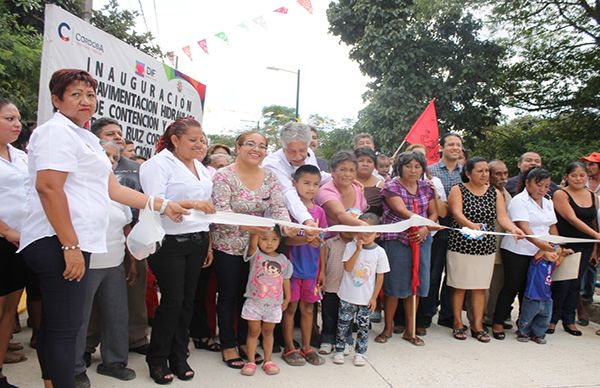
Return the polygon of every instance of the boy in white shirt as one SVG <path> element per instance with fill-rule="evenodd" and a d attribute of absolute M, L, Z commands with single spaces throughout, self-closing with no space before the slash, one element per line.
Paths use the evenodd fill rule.
<path fill-rule="evenodd" d="M 344 364 L 344 351 L 346 344 L 346 336 L 356 314 L 358 327 L 354 361 L 354 366 L 363 366 L 366 362 L 364 356 L 367 350 L 368 334 L 371 313 L 376 308 L 378 295 L 382 286 L 385 273 L 390 271 L 387 255 L 383 249 L 373 241 L 378 237 L 378 233 L 357 233 L 356 240 L 348 242 L 343 256 L 344 272 L 338 295 L 340 300 L 336 342 L 336 353 L 333 358 L 333 362 L 337 364 Z M 379 225 L 379 217 L 372 213 L 365 213 L 358 218 L 372 225 Z"/>

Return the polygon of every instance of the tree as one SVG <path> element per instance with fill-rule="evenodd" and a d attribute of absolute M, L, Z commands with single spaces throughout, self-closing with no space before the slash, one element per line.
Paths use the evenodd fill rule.
<path fill-rule="evenodd" d="M 24 121 L 36 122 L 37 98 L 39 87 L 39 72 L 41 64 L 41 58 L 44 17 L 44 3 L 40 0 L 0 0 L 0 96 L 13 100 L 17 105 Z M 160 49 L 152 44 L 152 36 L 148 33 L 139 35 L 133 30 L 134 22 L 137 13 L 133 11 L 121 11 L 117 9 L 117 1 L 113 0 L 100 11 L 93 11 L 92 22 L 95 26 L 108 32 L 151 55 L 161 56 Z M 80 17 L 83 13 L 83 0 L 55 0 L 55 4 Z"/>
<path fill-rule="evenodd" d="M 509 50 L 510 60 L 503 64 L 504 73 L 501 85 L 507 104 L 526 110 L 553 114 L 571 111 L 597 112 L 600 105 L 600 1 L 591 2 L 584 0 L 491 0 L 486 3 L 493 6 L 492 16 L 495 28 L 503 33 L 498 41 Z"/>
<path fill-rule="evenodd" d="M 567 164 L 583 155 L 600 150 L 600 138 L 588 128 L 600 127 L 600 120 L 597 116 L 589 114 L 571 113 L 548 119 L 532 116 L 521 117 L 503 125 L 488 128 L 483 131 L 483 138 L 475 144 L 472 154 L 482 156 L 491 159 L 498 159 L 505 162 L 513 174 L 517 174 L 517 164 L 519 156 L 525 152 L 532 151 L 539 153 L 542 157 L 544 167 L 550 171 L 555 182 L 559 182 Z"/>
<path fill-rule="evenodd" d="M 505 52 L 498 44 L 480 39 L 481 23 L 458 2 L 447 2 L 447 6 L 441 7 L 433 6 L 427 1 L 395 0 L 382 1 L 362 0 L 341 0 L 330 4 L 327 14 L 330 24 L 330 31 L 351 47 L 350 58 L 358 62 L 362 72 L 374 80 L 367 85 L 369 90 L 364 97 L 371 102 L 360 114 L 356 126 L 358 130 L 371 133 L 382 151 L 390 153 L 398 146 L 412 124 L 433 97 L 437 97 L 436 106 L 442 130 L 460 130 L 473 137 L 479 136 L 481 128 L 496 124 L 499 116 L 500 99 L 496 91 L 499 74 L 499 62 Z"/>
<path fill-rule="evenodd" d="M 287 107 L 279 105 L 272 105 L 263 107 L 262 112 L 262 127 L 258 130 L 267 137 L 269 144 L 272 148 L 277 148 L 280 146 L 279 141 L 279 132 L 282 126 L 291 121 L 296 121 L 295 108 Z"/>
<path fill-rule="evenodd" d="M 354 121 L 345 118 L 341 123 L 335 123 L 335 125 L 327 131 L 319 131 L 319 145 L 318 152 L 321 157 L 327 160 L 331 160 L 332 156 L 338 151 L 343 150 L 353 150 L 352 138 L 359 132 L 354 126 Z"/>

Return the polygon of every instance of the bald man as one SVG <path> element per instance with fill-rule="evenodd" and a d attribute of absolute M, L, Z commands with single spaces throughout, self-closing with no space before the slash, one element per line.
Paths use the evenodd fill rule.
<path fill-rule="evenodd" d="M 542 167 L 542 160 L 541 156 L 537 152 L 529 151 L 522 154 L 519 158 L 517 165 L 519 169 L 520 173 L 517 175 L 509 178 L 506 185 L 506 189 L 510 194 L 513 197 L 521 191 L 518 187 L 521 176 L 527 172 L 534 167 Z M 551 197 L 558 187 L 554 182 L 551 182 L 549 191 L 548 195 Z"/>

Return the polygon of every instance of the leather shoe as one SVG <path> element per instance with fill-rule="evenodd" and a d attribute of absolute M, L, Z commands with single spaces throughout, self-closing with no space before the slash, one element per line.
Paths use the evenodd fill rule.
<path fill-rule="evenodd" d="M 134 352 L 139 354 L 146 355 L 149 344 L 145 344 L 134 348 L 130 348 L 129 350 L 130 352 Z"/>
<path fill-rule="evenodd" d="M 127 368 L 124 364 L 120 363 L 114 363 L 109 365 L 99 364 L 97 368 L 97 373 L 103 375 L 109 376 L 120 380 L 127 381 L 132 380 L 136 378 L 136 374 L 134 370 Z"/>
<path fill-rule="evenodd" d="M 574 336 L 582 336 L 582 332 L 579 330 L 575 329 L 571 329 L 565 324 L 563 324 L 563 327 L 566 332 Z"/>

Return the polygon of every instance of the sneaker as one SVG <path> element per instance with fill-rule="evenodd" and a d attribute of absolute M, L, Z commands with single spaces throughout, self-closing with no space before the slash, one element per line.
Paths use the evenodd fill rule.
<path fill-rule="evenodd" d="M 346 344 L 343 352 L 344 356 L 348 356 L 351 353 L 353 346 L 349 344 Z"/>
<path fill-rule="evenodd" d="M 322 355 L 327 355 L 332 353 L 333 348 L 332 344 L 328 343 L 322 343 L 320 347 L 318 352 Z"/>
<path fill-rule="evenodd" d="M 529 341 L 529 336 L 524 334 L 522 334 L 519 332 L 517 332 L 517 341 L 522 342 L 524 343 Z"/>
<path fill-rule="evenodd" d="M 533 336 L 529 339 L 534 342 L 541 345 L 544 344 L 545 344 L 548 342 L 544 339 L 546 338 Z"/>
<path fill-rule="evenodd" d="M 75 387 L 78 388 L 89 388 L 91 387 L 91 383 L 85 371 L 77 375 L 75 375 Z"/>
<path fill-rule="evenodd" d="M 336 352 L 336 353 L 333 357 L 333 363 L 338 364 L 344 364 L 345 359 L 344 357 L 344 353 L 342 352 Z"/>
<path fill-rule="evenodd" d="M 366 360 L 364 355 L 362 354 L 356 353 L 358 354 L 355 354 L 353 362 L 354 366 L 363 366 L 366 364 Z"/>
<path fill-rule="evenodd" d="M 103 375 L 115 378 L 123 381 L 127 381 L 132 380 L 136 378 L 136 374 L 134 370 L 127 368 L 124 364 L 120 363 L 115 363 L 107 365 L 101 363 L 97 367 L 97 373 Z"/>

